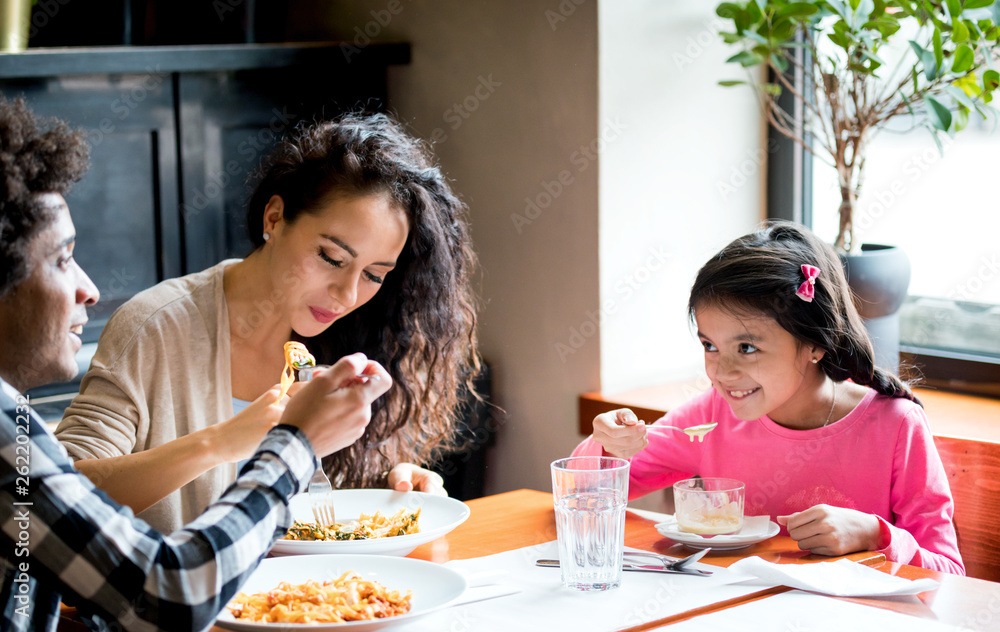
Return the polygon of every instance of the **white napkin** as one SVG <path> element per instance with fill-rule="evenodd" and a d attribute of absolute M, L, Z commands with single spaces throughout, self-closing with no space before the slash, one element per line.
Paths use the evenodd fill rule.
<path fill-rule="evenodd" d="M 729 570 L 758 580 L 768 585 L 778 584 L 807 591 L 842 597 L 911 595 L 938 588 L 938 582 L 928 578 L 909 580 L 884 573 L 859 563 L 844 559 L 835 561 L 804 564 L 775 564 L 764 560 L 757 555 L 739 561 L 731 565 Z"/>
<path fill-rule="evenodd" d="M 741 530 L 733 534 L 709 536 L 683 532 L 683 535 L 689 538 L 703 539 L 708 545 L 712 542 L 724 543 L 729 542 L 737 542 L 750 539 L 766 537 L 770 526 L 770 520 L 768 515 L 761 516 L 746 516 Z M 669 515 L 665 521 L 655 525 L 662 535 L 665 531 L 680 533 L 675 516 Z"/>

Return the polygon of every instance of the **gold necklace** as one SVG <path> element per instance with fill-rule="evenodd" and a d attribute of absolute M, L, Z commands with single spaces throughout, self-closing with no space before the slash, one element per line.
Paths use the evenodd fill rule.
<path fill-rule="evenodd" d="M 830 422 L 832 418 L 832 414 L 834 411 L 836 403 L 837 393 L 836 382 L 833 382 L 833 401 L 825 423 L 820 427 L 826 427 Z"/>

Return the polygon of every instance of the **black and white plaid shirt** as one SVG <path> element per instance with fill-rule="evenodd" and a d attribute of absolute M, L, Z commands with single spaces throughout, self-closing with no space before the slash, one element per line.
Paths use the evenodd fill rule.
<path fill-rule="evenodd" d="M 166 537 L 133 516 L 131 510 L 115 503 L 76 470 L 64 450 L 16 390 L 0 378 L 0 607 L 0 630 L 56 630 L 60 601 L 76 607 L 94 626 L 130 630 L 198 630 L 208 627 L 256 566 L 274 540 L 284 534 L 291 521 L 288 499 L 307 484 L 317 464 L 312 448 L 298 429 L 285 425 L 272 429 L 237 481 L 200 518 Z"/>

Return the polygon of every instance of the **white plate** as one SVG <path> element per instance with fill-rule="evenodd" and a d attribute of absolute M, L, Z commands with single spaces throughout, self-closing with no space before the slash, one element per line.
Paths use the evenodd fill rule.
<path fill-rule="evenodd" d="M 467 519 L 470 514 L 469 507 L 457 499 L 418 492 L 401 492 L 385 489 L 352 489 L 331 491 L 337 521 L 357 520 L 361 513 L 373 514 L 377 511 L 390 515 L 402 508 L 413 510 L 420 508 L 421 512 L 418 522 L 419 532 L 412 534 L 367 540 L 321 541 L 278 540 L 271 548 L 271 555 L 333 554 L 338 553 L 406 556 L 418 546 L 436 539 L 448 533 Z M 291 499 L 290 506 L 295 519 L 304 522 L 315 522 L 307 494 L 299 494 Z"/>
<path fill-rule="evenodd" d="M 720 551 L 733 550 L 744 548 L 773 537 L 779 533 L 781 527 L 772 521 L 768 520 L 766 533 L 748 534 L 744 535 L 740 532 L 721 536 L 707 537 L 696 534 L 679 531 L 675 520 L 664 522 L 654 525 L 658 532 L 665 537 L 690 547 L 700 549 L 709 548 Z"/>
<path fill-rule="evenodd" d="M 310 580 L 323 581 L 335 579 L 347 571 L 354 571 L 365 579 L 378 581 L 386 588 L 403 592 L 412 591 L 411 610 L 405 614 L 376 620 L 325 624 L 319 623 L 301 624 L 246 622 L 236 619 L 226 607 L 216 620 L 216 625 L 227 629 L 254 632 L 284 630 L 332 631 L 343 630 L 358 632 L 378 629 L 410 622 L 444 606 L 461 596 L 467 588 L 467 580 L 456 571 L 431 562 L 399 557 L 364 555 L 318 555 L 306 557 L 285 557 L 264 559 L 240 590 L 247 594 L 273 590 L 282 581 L 300 585 Z"/>

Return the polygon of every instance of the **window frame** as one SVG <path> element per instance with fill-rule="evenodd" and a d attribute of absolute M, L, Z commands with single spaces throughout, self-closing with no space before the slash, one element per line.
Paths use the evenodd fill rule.
<path fill-rule="evenodd" d="M 901 372 L 903 377 L 925 386 L 945 390 L 1000 398 L 1000 359 L 957 349 L 950 350 L 900 343 Z M 813 229 L 812 188 L 813 158 L 808 151 L 780 133 L 769 123 L 767 137 L 768 160 L 766 178 L 767 214 L 769 218 L 791 220 Z M 813 95 L 808 76 L 802 69 L 810 67 L 811 59 L 805 46 L 797 49 L 800 63 L 793 66 L 791 80 L 802 95 Z M 804 107 L 790 91 L 784 91 L 778 98 L 779 106 L 793 113 L 797 131 L 801 131 Z"/>

